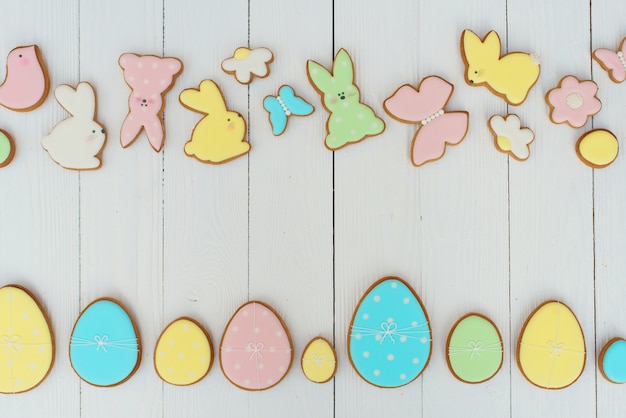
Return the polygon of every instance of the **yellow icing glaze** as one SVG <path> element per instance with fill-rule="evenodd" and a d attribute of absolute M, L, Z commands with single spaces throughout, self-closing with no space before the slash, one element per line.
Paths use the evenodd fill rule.
<path fill-rule="evenodd" d="M 527 379 L 535 385 L 543 388 L 558 389 L 571 385 L 580 375 L 584 367 L 586 357 L 584 337 L 580 326 L 573 312 L 564 304 L 553 300 L 542 305 L 531 315 L 527 321 L 520 339 L 518 349 L 518 362 L 521 370 Z"/>
<path fill-rule="evenodd" d="M 30 390 L 39 384 L 47 375 L 53 363 L 54 355 L 53 338 L 46 317 L 37 303 L 26 291 L 18 287 L 6 286 L 0 289 L 0 393 L 18 393 Z"/>
<path fill-rule="evenodd" d="M 499 148 L 504 151 L 510 151 L 511 149 L 511 143 L 509 139 L 509 138 L 502 136 L 498 136 L 497 139 L 497 143 Z"/>
<path fill-rule="evenodd" d="M 334 376 L 336 369 L 336 354 L 331 344 L 324 338 L 318 337 L 309 342 L 303 353 L 301 363 L 303 372 L 308 379 L 316 383 L 323 383 L 328 381 Z"/>
<path fill-rule="evenodd" d="M 597 129 L 589 132 L 580 137 L 577 143 L 577 153 L 582 161 L 586 164 L 596 168 L 602 168 L 611 164 L 617 158 L 619 145 L 617 138 L 609 131 L 601 129 Z"/>
<path fill-rule="evenodd" d="M 246 154 L 250 149 L 250 144 L 244 140 L 246 135 L 246 124 L 241 114 L 227 109 L 224 99 L 218 86 L 211 80 L 203 80 L 200 84 L 198 89 L 186 89 L 180 94 L 179 99 L 184 106 L 193 110 L 207 115 L 198 122 L 193 131 L 191 139 L 185 144 L 184 151 L 188 156 L 192 156 L 202 162 L 212 164 L 221 164 Z"/>
<path fill-rule="evenodd" d="M 235 59 L 240 60 L 247 58 L 250 54 L 251 50 L 247 48 L 243 47 L 241 47 L 235 50 L 234 57 Z"/>
<path fill-rule="evenodd" d="M 211 368 L 213 356 L 213 350 L 208 336 L 199 324 L 188 318 L 180 318 L 168 325 L 161 335 L 155 348 L 154 359 L 156 372 L 164 381 L 174 385 L 191 385 L 204 378 Z"/>
<path fill-rule="evenodd" d="M 529 91 L 539 78 L 540 66 L 530 54 L 519 52 L 510 53 L 500 57 L 501 49 L 501 44 L 498 34 L 494 31 L 489 32 L 483 41 L 476 34 L 469 30 L 464 30 L 462 37 L 462 53 L 466 66 L 466 80 L 468 84 L 474 86 L 486 84 L 498 95 L 502 96 L 510 103 L 516 105 L 521 104 L 526 98 Z"/>

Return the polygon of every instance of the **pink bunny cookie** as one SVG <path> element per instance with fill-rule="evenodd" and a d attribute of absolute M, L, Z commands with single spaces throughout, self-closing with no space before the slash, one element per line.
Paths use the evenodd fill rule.
<path fill-rule="evenodd" d="M 153 149 L 158 152 L 162 149 L 164 141 L 164 127 L 162 121 L 162 114 L 165 104 L 163 96 L 172 88 L 176 78 L 182 71 L 183 66 L 181 61 L 176 58 L 163 58 L 151 55 L 138 55 L 130 53 L 125 53 L 119 57 L 119 64 L 123 71 L 125 81 L 132 90 L 129 99 L 129 112 L 122 125 L 120 138 L 122 147 L 126 148 L 135 141 L 143 128 Z"/>

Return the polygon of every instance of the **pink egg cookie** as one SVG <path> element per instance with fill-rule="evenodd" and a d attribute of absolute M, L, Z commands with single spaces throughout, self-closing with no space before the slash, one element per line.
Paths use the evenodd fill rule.
<path fill-rule="evenodd" d="M 129 100 L 129 112 L 122 125 L 120 139 L 122 147 L 126 148 L 134 142 L 143 128 L 152 147 L 157 153 L 162 149 L 164 142 L 165 130 L 162 120 L 162 113 L 165 106 L 164 95 L 172 88 L 176 78 L 182 71 L 183 67 L 182 62 L 176 58 L 163 58 L 151 55 L 141 55 L 126 53 L 119 57 L 119 64 L 123 71 L 125 81 L 132 90 Z"/>
<path fill-rule="evenodd" d="M 276 312 L 269 306 L 257 301 L 253 301 L 245 304 L 238 309 L 229 322 L 224 332 L 220 346 L 220 361 L 222 370 L 227 379 L 240 388 L 245 390 L 256 391 L 268 389 L 278 384 L 284 377 L 290 369 L 293 358 L 293 349 L 290 335 L 286 326 Z"/>
<path fill-rule="evenodd" d="M 0 86 L 0 105 L 15 111 L 27 111 L 32 110 L 38 107 L 44 102 L 49 90 L 49 81 L 47 71 L 41 56 L 39 48 L 35 45 L 17 47 L 10 52 L 7 59 L 7 69 L 5 81 Z"/>

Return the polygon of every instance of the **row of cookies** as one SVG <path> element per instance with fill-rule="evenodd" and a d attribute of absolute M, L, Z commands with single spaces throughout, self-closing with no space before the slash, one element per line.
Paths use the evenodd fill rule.
<path fill-rule="evenodd" d="M 347 343 L 348 357 L 355 371 L 367 382 L 378 387 L 389 388 L 404 386 L 419 377 L 429 363 L 432 352 L 432 334 L 426 309 L 412 287 L 400 278 L 386 277 L 373 284 L 357 304 L 349 328 Z M 219 347 L 220 366 L 227 379 L 241 389 L 253 391 L 266 390 L 280 383 L 290 370 L 294 355 L 293 343 L 287 326 L 276 311 L 260 301 L 251 301 L 241 306 L 226 325 Z M 119 385 L 131 378 L 141 363 L 142 347 L 139 332 L 128 311 L 116 299 L 100 298 L 88 305 L 75 322 L 69 345 L 70 362 L 77 375 L 91 385 L 105 387 Z M 0 287 L 0 393 L 21 393 L 37 387 L 49 374 L 55 359 L 55 342 L 48 318 L 42 306 L 28 290 L 16 285 Z M 586 349 L 583 331 L 574 313 L 563 302 L 549 301 L 540 305 L 526 320 L 517 343 L 516 358 L 521 372 L 533 385 L 548 389 L 562 389 L 574 383 L 582 373 L 586 360 Z M 446 343 L 446 358 L 450 371 L 459 381 L 474 384 L 488 381 L 500 370 L 504 359 L 503 341 L 495 323 L 484 315 L 470 312 L 453 325 Z M 174 385 L 191 385 L 204 378 L 213 366 L 214 350 L 210 335 L 197 320 L 182 316 L 170 323 L 161 334 L 154 349 L 154 367 L 161 380 Z M 300 363 L 304 375 L 313 382 L 323 383 L 332 379 L 337 368 L 337 355 L 331 343 L 321 336 L 312 339 L 303 350 Z M 615 338 L 608 342 L 600 354 L 598 366 L 603 376 L 612 383 L 626 383 L 626 340 Z"/>
<path fill-rule="evenodd" d="M 411 145 L 411 160 L 416 167 L 443 157 L 447 145 L 458 145 L 468 132 L 468 112 L 444 110 L 454 86 L 439 77 L 431 76 L 423 79 L 416 88 L 407 84 L 400 87 L 382 104 L 386 112 L 397 121 L 419 125 Z M 313 60 L 307 62 L 307 73 L 310 83 L 320 95 L 323 106 L 328 112 L 325 146 L 334 151 L 385 131 L 385 122 L 367 105 L 361 102 L 353 62 L 346 50 L 342 49 L 336 55 L 331 72 Z M 122 125 L 120 136 L 121 146 L 128 147 L 144 130 L 151 147 L 158 152 L 163 148 L 165 130 L 163 124 L 164 96 L 171 88 L 184 66 L 179 59 L 127 53 L 118 58 L 125 80 L 132 90 L 128 102 L 129 112 Z M 221 164 L 247 154 L 252 146 L 246 140 L 246 122 L 240 113 L 228 109 L 223 94 L 215 82 L 207 79 L 202 81 L 197 88 L 186 89 L 178 96 L 182 106 L 205 115 L 198 123 L 184 147 L 185 154 L 205 163 Z M 501 55 L 501 43 L 497 32 L 491 31 L 482 39 L 469 29 L 461 35 L 461 55 L 465 64 L 465 80 L 469 86 L 486 86 L 510 105 L 521 105 L 539 78 L 540 65 L 535 55 L 519 52 Z M 63 84 L 55 89 L 56 100 L 71 114 L 42 139 L 42 145 L 56 163 L 68 169 L 91 170 L 101 167 L 101 154 L 106 141 L 106 130 L 95 121 L 96 101 L 94 89 L 90 84 L 82 82 L 75 88 Z M 49 87 L 47 72 L 38 47 L 32 46 L 15 48 L 9 55 L 6 80 L 0 87 L 0 104 L 13 110 L 22 111 L 35 109 L 45 100 Z M 591 80 L 580 80 L 573 76 L 565 76 L 546 96 L 551 121 L 580 128 L 602 108 L 596 95 L 599 87 Z M 489 119 L 489 126 L 494 134 L 496 148 L 523 162 L 530 156 L 529 146 L 535 137 L 531 130 L 520 128 L 519 117 L 506 115 Z M 274 136 L 284 133 L 290 116 L 307 116 L 314 112 L 314 106 L 296 94 L 291 86 L 283 85 L 276 96 L 266 96 L 263 102 Z M 223 71 L 233 74 L 238 82 L 249 85 L 255 77 L 267 77 L 274 55 L 268 48 L 242 48 L 221 63 Z M 575 150 L 583 162 L 594 168 L 606 167 L 616 159 L 619 147 L 617 138 L 608 130 L 596 129 L 580 137 Z M 624 40 L 618 53 L 603 48 L 594 51 L 593 56 L 608 72 L 612 81 L 621 82 L 626 78 L 626 61 L 623 56 Z M 0 167 L 9 165 L 15 153 L 15 143 L 8 133 L 0 132 Z"/>

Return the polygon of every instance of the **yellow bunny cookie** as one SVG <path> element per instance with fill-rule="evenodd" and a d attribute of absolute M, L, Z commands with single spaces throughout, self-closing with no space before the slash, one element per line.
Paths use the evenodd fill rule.
<path fill-rule="evenodd" d="M 537 58 L 527 53 L 519 52 L 509 53 L 501 57 L 501 43 L 498 34 L 494 31 L 490 31 L 482 41 L 472 30 L 464 30 L 461 39 L 461 50 L 466 69 L 465 80 L 471 86 L 485 85 L 495 94 L 503 98 L 510 104 L 519 106 L 526 98 L 529 91 L 536 82 L 539 76 L 540 68 Z"/>
<path fill-rule="evenodd" d="M 203 80 L 200 84 L 198 89 L 186 89 L 182 91 L 179 97 L 181 104 L 189 109 L 207 115 L 198 122 L 193 131 L 191 139 L 185 144 L 184 150 L 187 155 L 195 158 L 204 163 L 213 164 L 225 163 L 248 153 L 251 147 L 249 143 L 245 141 L 246 129 L 246 123 L 241 114 L 227 109 L 224 98 L 216 83 L 211 80 Z"/>

